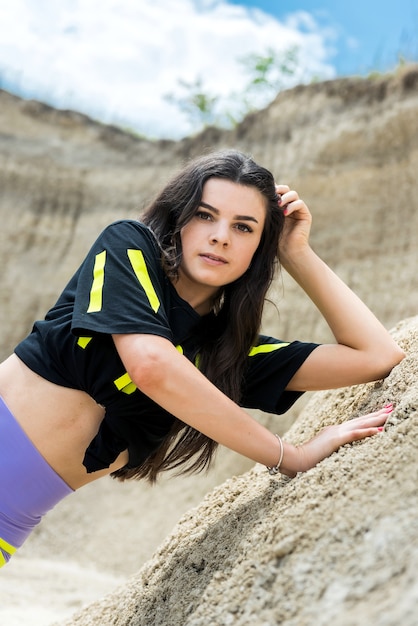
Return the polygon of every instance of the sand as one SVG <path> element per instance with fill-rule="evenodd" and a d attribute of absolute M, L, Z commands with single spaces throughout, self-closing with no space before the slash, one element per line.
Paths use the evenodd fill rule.
<path fill-rule="evenodd" d="M 184 626 L 203 624 L 312 625 L 416 626 L 418 620 L 416 571 L 417 553 L 417 320 L 397 329 L 411 356 L 383 383 L 314 395 L 306 406 L 299 402 L 293 415 L 301 415 L 287 436 L 297 443 L 329 420 L 344 419 L 391 399 L 398 404 L 390 425 L 381 438 L 346 448 L 293 482 L 271 481 L 262 469 L 224 450 L 210 475 L 165 480 L 154 490 L 143 483 L 121 485 L 108 479 L 82 489 L 52 511 L 7 567 L 0 570 L 0 625 L 47 626 L 53 623 Z M 313 246 L 374 311 L 387 328 L 417 312 L 417 269 L 418 66 L 388 76 L 327 81 L 282 92 L 270 107 L 249 117 L 233 131 L 210 130 L 180 142 L 149 142 L 97 124 L 81 116 L 0 93 L 1 262 L 0 317 L 0 351 L 3 359 L 52 303 L 101 227 L 114 219 L 133 216 L 181 161 L 210 147 L 233 146 L 248 152 L 301 192 L 314 212 Z M 280 313 L 272 315 L 267 333 L 286 338 L 326 341 L 330 335 L 310 302 L 285 280 L 285 299 L 280 282 L 275 299 Z M 293 416 L 265 421 L 276 432 L 285 432 Z"/>
<path fill-rule="evenodd" d="M 400 324 L 393 333 L 408 355 L 386 380 L 346 389 L 315 394 L 286 436 L 291 442 L 300 443 L 326 425 L 370 411 L 392 400 L 396 406 L 383 433 L 372 438 L 344 447 L 309 471 L 291 480 L 270 478 L 263 467 L 258 466 L 241 476 L 228 480 L 205 498 L 200 506 L 186 514 L 161 547 L 139 572 L 121 587 L 64 623 L 68 626 L 150 626 L 256 625 L 317 626 L 416 626 L 418 614 L 418 581 L 416 575 L 418 552 L 418 358 L 418 321 L 417 317 Z"/>
<path fill-rule="evenodd" d="M 108 477 L 86 486 L 63 501 L 45 517 L 41 524 L 28 539 L 24 546 L 0 572 L 0 624 L 6 626 L 48 626 L 71 615 L 77 610 L 100 598 L 125 581 L 143 565 L 185 512 L 199 503 L 207 492 L 230 476 L 248 469 L 253 463 L 226 450 L 221 450 L 214 468 L 209 474 L 195 477 L 171 477 L 163 479 L 154 488 L 141 481 L 120 483 Z"/>
<path fill-rule="evenodd" d="M 409 355 L 385 381 L 335 391 L 313 394 L 285 438 L 299 444 L 324 425 L 374 409 L 390 400 L 396 407 L 383 434 L 344 448 L 295 480 L 271 479 L 261 466 L 238 468 L 240 458 L 224 450 L 213 473 L 203 477 L 169 478 L 153 489 L 142 483 L 117 483 L 108 478 L 83 488 L 54 509 L 0 575 L 0 623 L 9 626 L 91 625 L 184 626 L 246 624 L 301 626 L 305 624 L 351 626 L 362 624 L 377 626 L 416 626 L 418 611 L 418 582 L 415 575 L 418 555 L 418 428 L 417 411 L 418 385 L 418 317 L 400 323 L 393 333 Z"/>

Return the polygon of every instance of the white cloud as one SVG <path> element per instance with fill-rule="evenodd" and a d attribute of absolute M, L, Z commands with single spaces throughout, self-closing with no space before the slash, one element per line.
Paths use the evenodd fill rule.
<path fill-rule="evenodd" d="M 329 60 L 331 39 L 330 32 L 322 31 L 310 14 L 298 12 L 281 23 L 260 11 L 229 4 L 225 0 L 88 0 L 2 0 L 0 7 L 0 20 L 2 35 L 0 42 L 0 77 L 5 88 L 18 89 L 21 94 L 43 100 L 59 107 L 76 109 L 105 121 L 123 124 L 151 136 L 179 137 L 191 131 L 188 122 L 175 107 L 164 100 L 163 95 L 177 90 L 179 77 L 191 82 L 200 77 L 207 92 L 225 95 L 243 88 L 246 78 L 237 59 L 251 52 L 264 53 L 269 46 L 280 51 L 296 43 L 300 48 L 301 68 L 297 80 L 305 80 L 314 75 L 330 77 L 336 74 Z"/>

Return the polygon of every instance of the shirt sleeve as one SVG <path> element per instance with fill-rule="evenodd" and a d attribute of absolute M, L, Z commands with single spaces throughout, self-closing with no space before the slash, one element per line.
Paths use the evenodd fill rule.
<path fill-rule="evenodd" d="M 128 220 L 122 220 L 107 227 L 98 238 L 90 250 L 79 271 L 75 292 L 72 331 L 77 337 L 92 333 L 120 334 L 125 333 L 139 333 L 156 334 L 171 340 L 172 336 L 164 303 L 164 294 L 166 278 L 161 266 L 159 251 L 150 231 L 141 223 Z"/>
<path fill-rule="evenodd" d="M 291 342 L 284 342 L 270 337 L 260 336 L 258 344 L 250 350 L 248 358 L 248 368 L 245 380 L 241 405 L 247 408 L 259 409 L 268 413 L 281 414 L 287 411 L 305 391 L 286 391 L 286 387 L 296 372 L 318 344 L 295 341 Z"/>

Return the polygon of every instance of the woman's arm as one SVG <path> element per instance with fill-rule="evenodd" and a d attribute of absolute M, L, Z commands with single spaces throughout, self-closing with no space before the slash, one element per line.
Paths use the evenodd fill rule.
<path fill-rule="evenodd" d="M 277 186 L 278 193 L 282 194 L 281 206 L 285 207 L 285 228 L 280 244 L 280 261 L 286 270 L 303 289 L 324 317 L 333 333 L 337 344 L 319 346 L 307 359 L 290 382 L 288 389 L 295 390 L 313 390 L 346 386 L 379 379 L 388 375 L 392 368 L 400 362 L 405 355 L 386 330 L 366 306 L 345 284 L 316 254 L 309 245 L 309 235 L 311 223 L 311 215 L 305 203 L 300 199 L 295 191 L 291 191 L 285 186 Z"/>
<path fill-rule="evenodd" d="M 276 437 L 226 396 L 218 389 L 166 339 L 152 335 L 114 335 L 115 345 L 131 379 L 142 392 L 179 419 L 221 444 L 259 463 L 269 466 L 276 466 L 280 453 L 280 445 Z M 300 471 L 305 471 L 346 443 L 376 434 L 386 421 L 388 411 L 385 409 L 360 420 L 354 420 L 325 429 L 315 439 L 300 447 L 295 447 L 288 443 L 284 443 L 284 454 L 281 472 L 292 476 Z"/>

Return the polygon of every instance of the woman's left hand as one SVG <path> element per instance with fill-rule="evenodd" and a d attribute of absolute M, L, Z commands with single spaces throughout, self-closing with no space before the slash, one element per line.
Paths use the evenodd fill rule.
<path fill-rule="evenodd" d="M 283 232 L 279 245 L 280 259 L 284 261 L 289 258 L 300 253 L 302 249 L 309 245 L 309 237 L 312 220 L 311 214 L 307 206 L 295 190 L 291 190 L 287 185 L 276 185 L 276 192 L 280 195 L 279 210 L 283 210 L 286 219 L 285 220 Z"/>

